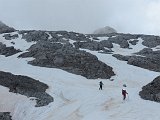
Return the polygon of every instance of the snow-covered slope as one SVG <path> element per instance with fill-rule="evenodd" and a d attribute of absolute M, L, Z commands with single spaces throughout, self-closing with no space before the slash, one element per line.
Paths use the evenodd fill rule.
<path fill-rule="evenodd" d="M 159 115 L 160 108 L 160 104 L 153 102 L 144 100 L 140 98 L 139 93 L 142 87 L 151 81 L 160 74 L 156 72 L 151 71 L 141 68 L 129 65 L 125 61 L 121 61 L 112 56 L 112 54 L 102 54 L 97 51 L 82 49 L 93 54 L 97 56 L 99 60 L 113 67 L 113 71 L 117 74 L 110 79 L 87 79 L 79 75 L 72 74 L 62 70 L 54 68 L 49 68 L 33 66 L 26 63 L 34 58 L 17 58 L 20 53 L 7 57 L 0 55 L 0 71 L 11 72 L 12 74 L 29 76 L 29 77 L 40 80 L 40 81 L 49 85 L 49 90 L 48 88 L 47 93 L 54 97 L 54 101 L 48 105 L 43 107 L 35 107 L 35 101 L 22 95 L 10 93 L 8 88 L 0 86 L 0 112 L 11 112 L 12 118 L 14 120 L 108 120 L 152 120 L 160 120 L 160 113 Z M 19 38 L 8 41 L 4 40 L 3 33 L 0 36 L 0 41 L 8 46 L 13 46 L 17 49 L 23 50 L 23 52 L 27 50 L 34 42 L 27 42 L 23 39 Z M 119 47 L 116 43 L 112 49 L 112 52 L 124 55 L 130 55 L 146 47 L 141 44 L 143 39 L 139 39 L 138 45 L 134 46 L 129 46 L 134 49 L 124 49 Z M 122 100 L 121 90 L 124 83 L 127 84 L 127 90 L 129 94 L 126 101 Z M 99 89 L 99 81 L 102 81 L 104 84 L 102 92 Z M 16 44 L 11 44 L 12 41 Z"/>

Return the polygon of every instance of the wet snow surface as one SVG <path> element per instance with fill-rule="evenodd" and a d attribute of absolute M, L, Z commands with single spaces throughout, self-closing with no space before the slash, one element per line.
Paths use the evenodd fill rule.
<path fill-rule="evenodd" d="M 108 65 L 112 66 L 114 71 L 116 75 L 112 77 L 113 81 L 107 79 L 103 79 L 89 80 L 81 76 L 72 74 L 59 69 L 32 66 L 26 63 L 34 58 L 16 58 L 20 53 L 14 55 L 9 57 L 0 56 L 0 71 L 10 72 L 17 75 L 23 75 L 31 77 L 49 85 L 49 90 L 48 88 L 47 93 L 54 97 L 54 101 L 48 105 L 43 107 L 34 107 L 35 103 L 36 104 L 34 100 L 30 100 L 31 98 L 17 94 L 10 93 L 8 89 L 4 87 L 0 86 L 0 112 L 11 112 L 12 118 L 14 120 L 152 120 L 160 120 L 160 113 L 159 115 L 160 108 L 160 104 L 155 102 L 143 100 L 138 94 L 142 87 L 150 82 L 159 75 L 159 73 L 147 70 L 127 64 L 125 61 L 120 61 L 113 57 L 112 58 L 112 54 L 102 54 L 94 51 L 85 50 L 97 56 L 99 60 L 100 60 Z M 15 46 L 15 48 L 20 49 L 24 51 L 30 46 L 35 43 L 28 43 L 22 39 L 14 39 L 10 41 L 5 41 L 1 34 L 0 37 L 0 41 L 8 46 Z M 139 39 L 138 45 L 134 46 L 130 46 L 134 49 L 123 49 L 118 46 L 120 45 L 114 44 L 114 48 L 112 48 L 115 54 L 129 55 L 135 52 L 137 52 L 145 47 L 141 44 L 143 39 Z M 124 83 L 127 85 L 127 90 L 129 94 L 126 101 L 122 100 L 121 90 Z M 99 89 L 99 81 L 102 81 L 104 84 L 102 92 Z M 15 44 L 10 44 L 11 42 L 15 42 Z"/>

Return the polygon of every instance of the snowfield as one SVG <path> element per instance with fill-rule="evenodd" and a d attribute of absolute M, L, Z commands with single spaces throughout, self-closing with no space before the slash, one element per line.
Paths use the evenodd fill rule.
<path fill-rule="evenodd" d="M 147 84 L 160 74 L 160 73 L 151 71 L 130 65 L 127 64 L 127 62 L 118 60 L 111 55 L 113 54 L 102 54 L 94 51 L 85 50 L 97 56 L 99 60 L 103 62 L 112 67 L 116 75 L 110 79 L 87 79 L 79 75 L 72 74 L 62 70 L 53 68 L 37 67 L 26 63 L 34 58 L 16 58 L 20 53 L 7 57 L 0 55 L 0 71 L 11 72 L 12 74 L 28 76 L 41 81 L 49 86 L 47 93 L 54 97 L 54 101 L 48 105 L 43 107 L 35 107 L 36 102 L 35 102 L 34 98 L 28 98 L 25 96 L 18 94 L 10 93 L 8 88 L 0 86 L 0 112 L 11 112 L 12 118 L 14 120 L 152 120 L 160 120 L 160 104 L 158 103 L 141 99 L 139 95 L 139 92 L 143 86 Z M 26 51 L 33 43 L 28 43 L 19 38 L 11 41 L 4 41 L 3 35 L 1 33 L 0 38 L 0 42 L 2 42 L 8 46 L 15 46 L 16 49 L 20 49 Z M 135 52 L 137 52 L 145 47 L 141 44 L 143 39 L 139 39 L 139 43 L 135 46 L 130 46 L 134 49 L 123 49 L 115 44 L 112 50 L 116 53 L 124 55 L 129 55 Z M 127 90 L 129 94 L 126 101 L 122 100 L 121 90 L 123 84 L 127 84 Z M 99 90 L 99 81 L 102 81 L 104 83 L 103 90 Z M 10 42 L 15 42 L 15 44 L 10 44 Z"/>

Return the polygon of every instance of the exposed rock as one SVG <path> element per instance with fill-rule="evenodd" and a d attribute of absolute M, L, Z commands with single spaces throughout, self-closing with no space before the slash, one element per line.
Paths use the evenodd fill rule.
<path fill-rule="evenodd" d="M 129 64 L 140 67 L 154 71 L 159 72 L 160 72 L 160 61 L 153 58 L 145 57 L 135 56 L 131 56 L 129 60 L 128 59 L 128 64 Z"/>
<path fill-rule="evenodd" d="M 101 43 L 94 41 L 90 41 L 92 42 L 75 42 L 74 44 L 77 49 L 82 48 L 91 50 L 100 51 L 98 50 L 103 50 L 104 48 L 103 44 L 99 44 Z"/>
<path fill-rule="evenodd" d="M 129 60 L 130 56 L 125 56 L 118 54 L 113 54 L 112 56 L 118 59 L 118 60 L 127 61 Z"/>
<path fill-rule="evenodd" d="M 14 49 L 13 45 L 12 47 L 6 47 L 6 45 L 5 45 L 0 42 L 0 55 L 5 55 L 7 57 L 15 54 L 19 52 L 21 52 L 21 50 L 17 49 L 19 50 Z"/>
<path fill-rule="evenodd" d="M 26 39 L 27 42 L 38 41 L 44 41 L 48 40 L 49 35 L 43 31 L 20 31 L 19 33 L 23 34 L 22 35 L 22 39 Z"/>
<path fill-rule="evenodd" d="M 108 54 L 112 54 L 113 51 L 110 49 L 105 48 L 102 50 L 97 52 L 99 53 Z"/>
<path fill-rule="evenodd" d="M 148 48 L 144 48 L 144 49 L 136 53 L 136 54 L 148 57 L 149 58 L 153 59 L 157 61 L 160 61 L 160 50 L 154 51 L 152 49 Z"/>
<path fill-rule="evenodd" d="M 138 41 L 139 40 L 133 40 L 128 42 L 132 44 L 132 45 L 136 45 Z"/>
<path fill-rule="evenodd" d="M 21 30 L 19 31 L 18 32 L 18 33 L 23 35 L 26 34 L 31 33 L 29 32 L 34 32 L 36 30 Z"/>
<path fill-rule="evenodd" d="M 19 31 L 20 34 L 22 34 L 23 38 L 30 42 L 31 41 L 37 41 L 37 43 L 36 44 L 31 46 L 28 50 L 29 51 L 19 56 L 22 57 L 32 57 L 36 58 L 32 61 L 28 63 L 35 65 L 46 67 L 57 67 L 72 73 L 79 74 L 89 78 L 90 75 L 80 67 L 74 66 L 69 65 L 71 64 L 67 64 L 67 62 L 73 62 L 75 65 L 77 60 L 78 63 L 80 61 L 76 58 L 80 56 L 81 55 L 77 56 L 76 54 L 80 54 L 91 57 L 88 53 L 80 52 L 79 48 L 92 50 L 101 52 L 102 53 L 109 54 L 113 52 L 110 48 L 113 48 L 113 43 L 119 44 L 121 48 L 129 48 L 129 44 L 130 42 L 133 46 L 134 45 L 139 41 L 137 39 L 141 37 L 146 45 L 151 44 L 150 46 L 154 46 L 156 45 L 149 40 L 152 39 L 157 42 L 159 38 L 154 36 L 140 35 L 136 35 L 117 33 L 112 33 L 103 35 L 99 34 L 95 35 L 86 35 L 78 33 L 73 32 L 61 31 L 52 31 L 54 32 L 48 31 Z M 129 61 L 128 62 L 128 64 L 130 64 L 151 70 L 158 71 L 160 70 L 158 66 L 159 66 L 160 56 L 160 52 L 158 51 L 153 51 L 150 49 L 145 49 L 135 54 L 139 55 L 143 55 L 141 56 L 132 56 L 112 55 L 115 57 L 121 60 Z M 103 40 L 99 41 L 97 37 L 109 37 L 108 40 Z M 5 54 L 7 57 L 8 55 L 1 45 L 1 54 Z M 7 39 L 9 39 L 14 36 L 9 35 L 5 35 Z M 11 53 L 11 51 L 14 52 L 10 55 L 15 54 L 14 51 L 16 50 L 7 50 L 7 52 Z M 68 40 L 74 40 L 75 42 L 71 44 Z M 94 77 L 98 75 L 94 75 L 90 78 L 96 78 Z M 96 40 L 91 39 L 93 36 Z M 71 56 L 74 56 L 72 60 Z M 14 49 L 13 47 L 9 49 Z M 64 65 L 68 65 L 67 67 Z"/>
<path fill-rule="evenodd" d="M 6 34 L 2 36 L 5 37 L 6 40 L 10 40 L 13 39 L 18 38 L 18 34 L 10 35 L 12 34 Z"/>
<path fill-rule="evenodd" d="M 72 32 L 67 33 L 69 34 L 69 39 L 70 39 L 78 41 L 90 41 L 90 40 L 86 35 L 78 33 Z"/>
<path fill-rule="evenodd" d="M 119 33 L 108 33 L 106 34 L 87 34 L 88 36 L 93 38 L 102 37 L 111 37 L 116 36 L 121 34 Z"/>
<path fill-rule="evenodd" d="M 129 45 L 127 40 L 129 39 L 127 39 L 123 36 L 115 36 L 117 37 L 112 37 L 108 38 L 108 41 L 112 42 L 110 43 L 115 43 L 120 45 L 121 48 L 129 48 Z"/>
<path fill-rule="evenodd" d="M 15 93 L 18 93 L 24 95 L 28 97 L 36 97 L 37 102 L 36 107 L 44 106 L 50 104 L 48 103 L 53 102 L 53 98 L 48 94 L 44 91 L 46 91 L 47 88 L 48 90 L 48 85 L 45 84 L 39 81 L 26 76 L 18 75 L 14 75 L 10 73 L 6 72 L 4 72 L 0 71 L 0 85 L 7 87 L 11 90 L 8 91 Z"/>
<path fill-rule="evenodd" d="M 148 35 L 144 35 L 141 37 L 144 41 L 142 43 L 143 45 L 151 48 L 155 47 L 159 45 L 160 45 L 160 37 L 158 36 Z"/>
<path fill-rule="evenodd" d="M 121 48 L 129 48 L 129 43 L 133 44 L 131 45 L 137 45 L 135 44 L 139 41 L 137 40 L 140 36 L 141 38 L 141 35 L 124 34 L 120 33 L 111 33 L 107 34 L 101 34 L 91 35 L 91 34 L 87 36 L 94 37 L 109 37 L 108 40 L 106 40 L 100 41 L 100 45 L 101 44 L 105 47 L 109 48 L 113 48 L 113 44 L 111 43 L 114 43 L 119 44 Z M 97 41 L 98 43 L 98 40 Z"/>
<path fill-rule="evenodd" d="M 15 29 L 6 25 L 0 21 L 0 34 L 3 33 L 8 33 L 16 31 L 15 30 Z"/>
<path fill-rule="evenodd" d="M 100 61 L 99 61 L 97 57 L 91 54 L 84 51 L 79 50 L 75 48 L 70 44 L 65 44 L 63 45 L 59 43 L 52 43 L 52 44 L 47 41 L 43 41 L 33 45 L 29 48 L 29 52 L 23 54 L 18 57 L 32 57 L 36 58 L 34 60 L 29 62 L 30 64 L 38 66 L 46 67 L 59 68 L 69 72 L 72 73 L 76 74 L 81 75 L 89 79 L 104 78 L 109 78 L 114 75 L 114 72 L 113 72 L 111 67 L 108 66 Z"/>
<path fill-rule="evenodd" d="M 137 61 L 136 63 L 137 65 L 143 68 L 144 68 L 155 71 L 159 72 L 160 70 L 160 50 L 156 51 L 151 50 L 153 49 L 148 48 L 144 48 L 144 49 L 140 51 L 137 53 L 135 54 L 141 55 L 146 57 L 140 57 L 139 55 L 139 59 L 142 61 L 138 64 L 137 63 L 139 60 L 134 60 L 136 59 L 133 60 L 133 59 L 129 62 L 130 64 L 134 62 L 132 61 L 136 61 Z M 144 64 L 141 64 L 142 63 Z"/>
<path fill-rule="evenodd" d="M 146 100 L 157 101 L 155 102 L 160 102 L 160 76 L 158 76 L 158 77 L 153 80 L 153 81 L 142 88 L 142 91 L 139 92 L 139 94 L 141 97 L 142 98 Z"/>
<path fill-rule="evenodd" d="M 113 45 L 110 41 L 104 40 L 99 42 L 97 41 L 92 41 L 80 42 L 76 42 L 74 43 L 75 47 L 75 48 L 79 49 L 80 48 L 92 50 L 94 51 L 105 50 L 105 46 L 107 48 L 112 48 L 113 46 Z"/>
<path fill-rule="evenodd" d="M 103 40 L 98 43 L 103 47 L 109 48 L 113 48 L 113 45 L 111 41 L 105 40 Z"/>
<path fill-rule="evenodd" d="M 10 114 L 10 112 L 0 112 L 0 120 L 12 120 L 12 118 Z"/>
<path fill-rule="evenodd" d="M 50 33 L 52 37 L 58 39 L 56 40 L 63 38 L 68 39 L 69 41 L 69 39 L 77 41 L 77 42 L 82 41 L 91 41 L 87 36 L 87 35 L 82 34 L 73 32 L 61 31 L 57 31 L 55 32 L 50 32 Z"/>
<path fill-rule="evenodd" d="M 160 72 L 160 51 L 152 51 L 152 49 L 148 48 L 144 48 L 144 49 L 137 53 L 134 54 L 143 55 L 141 56 L 135 56 L 137 55 L 131 56 L 115 55 L 112 56 L 115 57 L 120 60 L 127 61 L 128 61 L 127 63 L 131 65 L 137 66 L 143 68 L 158 72 Z"/>
<path fill-rule="evenodd" d="M 135 54 L 146 56 L 150 54 L 153 54 L 153 50 L 150 48 L 145 48 L 140 51 Z"/>

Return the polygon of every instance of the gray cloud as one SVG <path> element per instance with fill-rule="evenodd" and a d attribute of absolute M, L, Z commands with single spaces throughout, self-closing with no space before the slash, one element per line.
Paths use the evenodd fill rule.
<path fill-rule="evenodd" d="M 80 32 L 85 33 L 92 33 L 95 29 L 100 28 L 106 26 L 110 26 L 114 28 L 119 32 L 132 33 L 158 34 L 160 34 L 160 19 L 159 15 L 160 9 L 160 0 L 0 0 L 0 19 L 5 23 L 18 29 L 32 29 L 55 30 L 64 30 Z"/>

